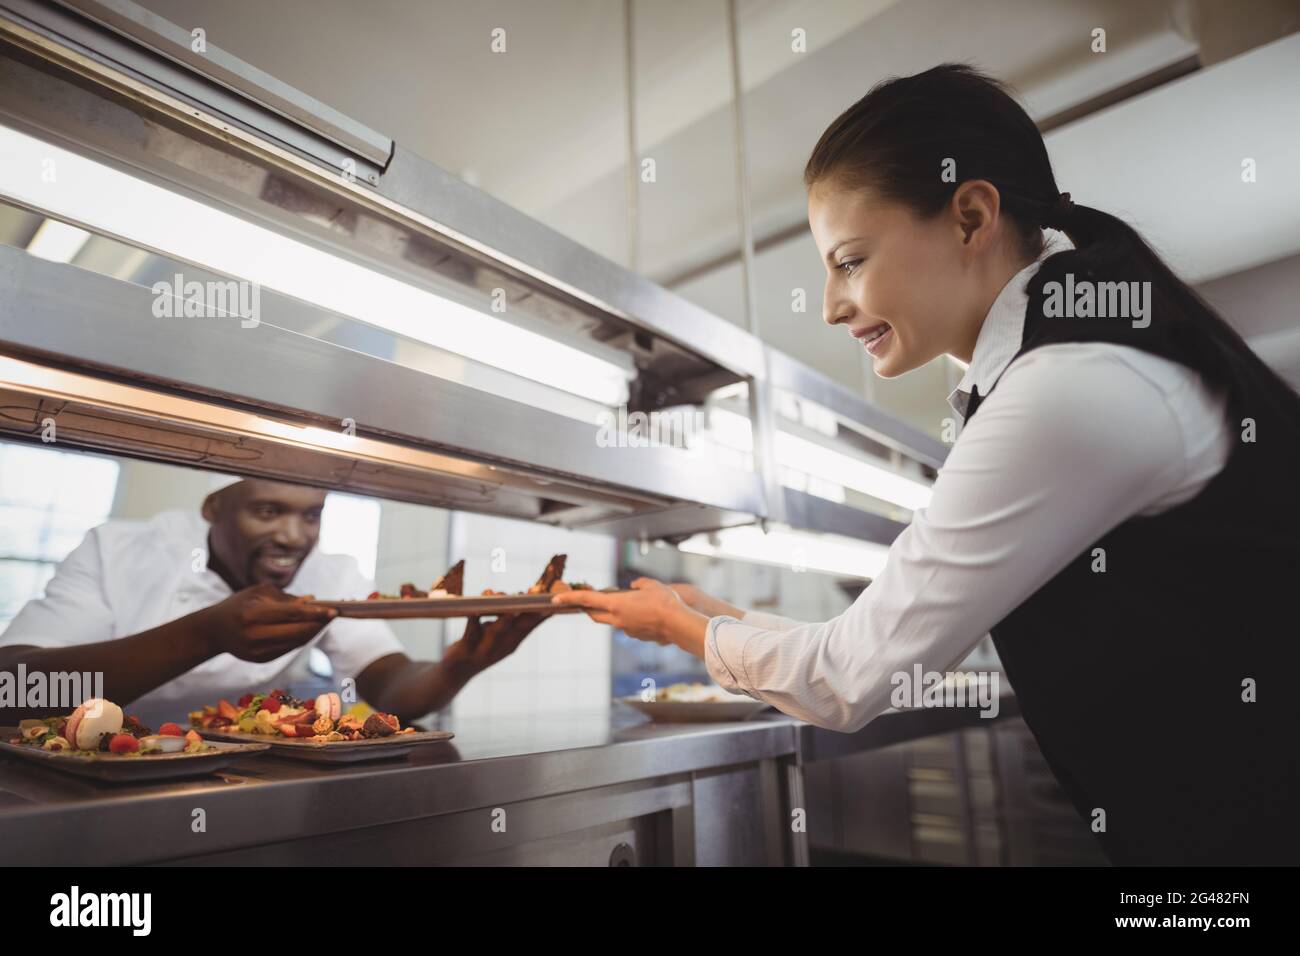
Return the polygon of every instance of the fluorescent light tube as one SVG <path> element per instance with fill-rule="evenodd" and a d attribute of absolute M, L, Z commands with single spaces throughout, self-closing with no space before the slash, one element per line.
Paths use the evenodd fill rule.
<path fill-rule="evenodd" d="M 695 535 L 678 544 L 678 549 L 687 553 L 741 560 L 783 567 L 792 570 L 810 570 L 873 579 L 884 569 L 890 547 L 877 543 L 860 541 L 840 536 L 816 534 L 783 529 L 773 529 L 765 533 L 758 527 L 753 525 L 724 529 L 711 535 Z"/>
<path fill-rule="evenodd" d="M 605 405 L 620 405 L 628 399 L 627 373 L 617 365 L 268 229 L 190 198 L 18 132 L 0 126 L 0 192 L 21 203 L 181 260 L 288 295 L 375 326 Z M 56 182 L 45 181 L 42 171 L 52 168 L 58 172 Z"/>
<path fill-rule="evenodd" d="M 70 263 L 82 249 L 90 237 L 90 233 L 84 230 L 53 219 L 45 219 L 27 246 L 26 251 L 35 256 L 55 262 Z"/>
<path fill-rule="evenodd" d="M 912 511 L 927 507 L 932 497 L 930 486 L 897 473 L 888 468 L 859 459 L 790 433 L 777 430 L 774 439 L 774 456 L 780 464 L 803 471 L 810 475 L 850 488 L 879 499 L 891 502 Z"/>
<path fill-rule="evenodd" d="M 897 473 L 886 466 L 875 464 L 778 429 L 774 436 L 774 457 L 779 465 L 898 505 L 912 511 L 928 506 L 932 496 L 931 485 Z M 712 408 L 709 413 L 709 429 L 721 443 L 746 451 L 752 451 L 752 431 L 749 419 L 742 415 L 720 408 Z"/>

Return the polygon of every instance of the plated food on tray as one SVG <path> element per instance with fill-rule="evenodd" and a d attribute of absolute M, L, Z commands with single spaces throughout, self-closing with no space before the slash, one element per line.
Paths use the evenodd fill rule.
<path fill-rule="evenodd" d="M 552 558 L 536 582 L 524 592 L 508 593 L 487 589 L 477 596 L 464 596 L 464 561 L 458 562 L 426 591 L 409 582 L 401 585 L 397 595 L 374 591 L 367 599 L 338 601 L 313 598 L 311 604 L 333 608 L 342 616 L 377 618 L 451 618 L 523 613 L 551 614 L 580 612 L 581 608 L 552 605 L 549 596 L 563 591 L 592 588 L 585 582 L 564 582 L 563 576 L 567 555 L 559 554 Z"/>
<path fill-rule="evenodd" d="M 402 728 L 396 715 L 373 711 L 363 716 L 353 712 L 343 713 L 340 695 L 336 693 L 324 693 L 311 700 L 301 700 L 279 688 L 264 694 L 245 694 L 235 705 L 223 698 L 216 706 L 210 705 L 189 714 L 191 725 L 201 731 L 214 731 L 308 740 L 318 743 L 367 740 L 416 733 L 413 727 Z"/>
<path fill-rule="evenodd" d="M 199 734 L 186 731 L 175 723 L 164 723 L 156 734 L 133 716 L 126 716 L 119 705 L 101 698 L 93 698 L 84 702 L 67 716 L 22 720 L 19 725 L 17 734 L 9 738 L 9 744 L 39 748 L 47 752 L 68 756 L 148 757 L 162 754 L 199 753 L 217 749 L 203 741 Z"/>
<path fill-rule="evenodd" d="M 402 726 L 395 715 L 374 711 L 360 703 L 344 712 L 339 694 L 327 693 L 310 700 L 299 699 L 278 688 L 267 694 L 245 694 L 235 705 L 224 699 L 190 714 L 191 723 L 204 737 L 229 742 L 263 742 L 279 755 L 321 763 L 343 763 L 394 758 L 406 755 L 419 746 L 447 741 L 455 735 L 447 731 L 427 731 Z"/>
<path fill-rule="evenodd" d="M 745 720 L 766 709 L 770 705 L 745 695 L 733 694 L 716 685 L 683 682 L 656 689 L 652 699 L 647 700 L 637 695 L 616 699 L 655 720 L 667 722 L 711 722 Z"/>
<path fill-rule="evenodd" d="M 0 749 L 18 758 L 82 776 L 111 781 L 154 780 L 206 774 L 225 766 L 236 758 L 269 750 L 266 744 L 212 743 L 174 723 L 164 723 L 156 733 L 133 716 L 125 715 L 119 705 L 101 698 L 88 699 L 67 716 L 22 720 L 17 727 L 0 730 Z"/>
<path fill-rule="evenodd" d="M 427 591 L 422 591 L 412 583 L 402 583 L 398 595 L 386 594 L 374 590 L 366 600 L 393 600 L 438 598 L 463 595 L 464 560 L 460 560 L 441 577 L 436 580 Z"/>

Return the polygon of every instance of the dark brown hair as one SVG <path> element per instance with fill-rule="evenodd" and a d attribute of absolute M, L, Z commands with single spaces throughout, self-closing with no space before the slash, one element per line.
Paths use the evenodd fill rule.
<path fill-rule="evenodd" d="M 1024 254 L 1034 259 L 1042 250 L 1041 226 L 1055 207 L 1059 194 L 1043 140 L 1034 122 L 1000 82 L 961 64 L 945 64 L 913 76 L 891 79 L 878 85 L 835 120 L 822 135 L 805 166 L 804 179 L 807 189 L 825 181 L 847 189 L 870 187 L 885 199 L 903 202 L 924 218 L 940 212 L 962 181 L 988 180 L 1000 191 L 1002 212 L 1013 222 Z M 952 163 L 955 178 L 940 175 Z"/>

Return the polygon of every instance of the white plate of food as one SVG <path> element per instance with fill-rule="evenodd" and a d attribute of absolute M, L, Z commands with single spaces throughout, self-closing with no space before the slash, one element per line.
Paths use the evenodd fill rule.
<path fill-rule="evenodd" d="M 744 695 L 733 694 L 715 685 L 679 683 L 655 690 L 651 700 L 639 694 L 615 699 L 619 702 L 633 708 L 657 721 L 678 723 L 743 721 L 752 717 L 769 707 L 766 703 Z"/>

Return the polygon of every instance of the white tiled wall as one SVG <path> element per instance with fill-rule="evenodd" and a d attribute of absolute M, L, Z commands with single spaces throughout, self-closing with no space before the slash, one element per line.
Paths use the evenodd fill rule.
<path fill-rule="evenodd" d="M 555 616 L 541 624 L 510 657 L 473 679 L 452 703 L 455 716 L 511 716 L 581 710 L 607 710 L 610 706 L 610 629 L 580 614 Z M 562 530 L 543 525 L 462 513 L 452 515 L 451 549 L 466 559 L 466 594 L 476 593 L 487 587 L 503 591 L 520 591 L 532 585 L 554 553 L 568 554 L 564 578 L 568 581 L 584 580 L 599 588 L 615 584 L 616 544 L 611 537 Z M 503 549 L 504 569 L 492 570 L 492 555 L 495 548 Z M 449 639 L 457 637 L 464 622 L 449 622 L 455 632 Z"/>
<path fill-rule="evenodd" d="M 394 594 L 403 582 L 411 582 L 425 589 L 453 563 L 448 550 L 448 537 L 451 513 L 441 509 L 390 501 L 381 501 L 381 519 L 376 566 L 377 589 Z M 414 619 L 388 622 L 412 658 L 423 660 L 438 659 L 441 655 L 445 629 L 443 621 Z"/>

